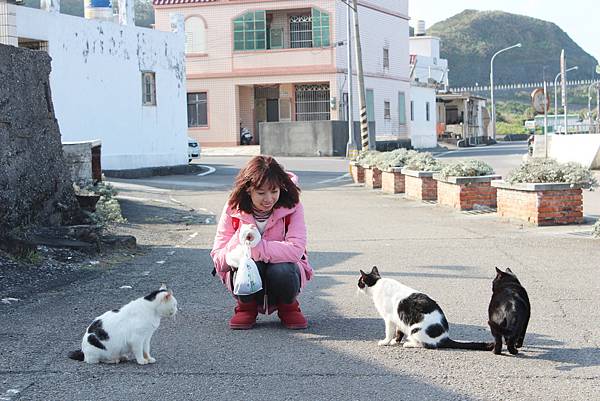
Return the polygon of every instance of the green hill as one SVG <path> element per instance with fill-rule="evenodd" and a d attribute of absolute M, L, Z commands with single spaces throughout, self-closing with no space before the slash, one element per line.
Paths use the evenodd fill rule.
<path fill-rule="evenodd" d="M 523 46 L 499 55 L 494 62 L 494 83 L 541 82 L 544 65 L 547 80 L 551 82 L 560 70 L 560 57 L 561 49 L 565 49 L 568 66 L 579 66 L 578 70 L 569 72 L 568 79 L 589 79 L 598 78 L 594 71 L 598 61 L 583 50 L 566 33 L 553 23 L 529 17 L 497 11 L 486 11 L 466 10 L 461 13 L 433 25 L 426 33 L 441 38 L 441 57 L 448 60 L 450 70 L 449 75 L 451 87 L 489 84 L 490 62 L 492 55 L 497 51 L 520 42 Z"/>

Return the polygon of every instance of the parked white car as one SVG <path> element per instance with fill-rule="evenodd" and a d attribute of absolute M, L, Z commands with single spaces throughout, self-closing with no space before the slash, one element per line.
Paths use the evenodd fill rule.
<path fill-rule="evenodd" d="M 189 161 L 190 163 L 193 159 L 197 159 L 200 158 L 201 151 L 201 147 L 199 143 L 194 139 L 188 137 L 188 155 Z"/>

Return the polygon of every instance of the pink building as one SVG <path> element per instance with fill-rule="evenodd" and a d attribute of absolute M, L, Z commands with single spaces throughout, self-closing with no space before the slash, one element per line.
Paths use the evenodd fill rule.
<path fill-rule="evenodd" d="M 239 144 L 240 126 L 247 127 L 255 134 L 255 141 L 259 140 L 258 129 L 259 122 L 283 121 L 343 120 L 347 118 L 346 41 L 346 5 L 340 0 L 287 1 L 259 0 L 154 0 L 156 29 L 170 31 L 170 14 L 177 13 L 184 15 L 186 36 L 186 63 L 188 106 L 188 134 L 206 146 L 225 146 Z M 363 56 L 365 71 L 369 120 L 376 123 L 378 137 L 408 137 L 408 127 L 406 115 L 409 85 L 407 0 L 360 1 L 361 37 L 365 51 Z M 358 116 L 358 101 L 354 100 L 354 117 Z M 356 93 L 356 78 L 353 89 Z"/>

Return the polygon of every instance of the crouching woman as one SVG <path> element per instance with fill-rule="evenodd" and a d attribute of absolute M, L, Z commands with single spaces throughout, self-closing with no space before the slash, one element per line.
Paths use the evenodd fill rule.
<path fill-rule="evenodd" d="M 243 236 L 242 240 L 253 244 L 251 251 L 252 259 L 256 262 L 263 284 L 263 290 L 251 295 L 243 296 L 235 296 L 237 303 L 229 323 L 230 329 L 250 329 L 255 325 L 258 312 L 270 314 L 276 310 L 283 325 L 290 329 L 304 329 L 309 324 L 300 309 L 297 297 L 306 282 L 311 279 L 313 272 L 306 255 L 306 230 L 303 207 L 300 201 L 300 192 L 295 174 L 285 172 L 274 158 L 267 156 L 257 156 L 252 158 L 237 176 L 231 193 L 219 221 L 211 255 L 217 273 L 228 289 L 232 293 L 234 276 L 243 253 L 243 248 L 240 242 L 240 231 Z"/>

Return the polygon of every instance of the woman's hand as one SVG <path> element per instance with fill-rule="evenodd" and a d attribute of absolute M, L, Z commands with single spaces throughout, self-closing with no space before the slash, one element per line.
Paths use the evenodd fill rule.
<path fill-rule="evenodd" d="M 247 244 L 251 247 L 255 246 L 259 243 L 261 239 L 261 235 L 256 226 L 252 224 L 243 224 L 240 229 L 239 238 L 241 243 Z"/>

